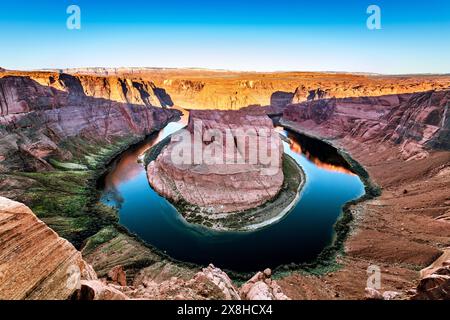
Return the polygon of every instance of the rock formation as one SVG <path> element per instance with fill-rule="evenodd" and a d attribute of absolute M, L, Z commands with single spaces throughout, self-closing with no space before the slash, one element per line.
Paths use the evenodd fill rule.
<path fill-rule="evenodd" d="M 92 266 L 83 260 L 81 253 L 74 248 L 68 241 L 61 238 L 34 215 L 32 211 L 24 205 L 0 196 L 0 300 L 25 299 L 121 300 L 132 299 L 193 299 L 197 300 L 210 299 L 240 300 L 240 295 L 238 290 L 226 273 L 211 264 L 192 276 L 183 277 L 179 275 L 161 279 L 145 277 L 146 269 L 136 275 L 132 285 L 127 285 L 126 274 L 122 266 L 117 265 L 108 272 L 106 278 L 99 279 Z M 268 298 L 277 299 L 285 297 L 274 281 L 270 281 L 270 275 L 266 272 L 263 280 L 258 274 L 249 283 L 256 279 L 263 281 L 269 285 L 267 290 L 259 288 L 260 284 L 254 283 L 259 289 L 252 288 L 245 298 L 250 299 L 257 299 Z M 262 296 L 267 292 L 271 294 L 267 296 Z"/>
<path fill-rule="evenodd" d="M 258 272 L 248 281 L 240 288 L 240 295 L 243 300 L 289 300 L 289 298 L 283 293 L 281 288 L 276 281 L 271 279 L 271 273 L 272 273 L 270 269 L 265 269 L 264 272 Z"/>
<path fill-rule="evenodd" d="M 112 284 L 108 284 L 100 280 L 82 280 L 80 284 L 80 288 L 75 291 L 70 298 L 72 300 L 129 300 L 129 297 L 124 294 L 120 289 L 122 288 Z"/>
<path fill-rule="evenodd" d="M 192 278 L 186 279 L 179 277 L 171 277 L 162 281 L 155 279 L 148 279 L 137 276 L 133 286 L 120 289 L 128 296 L 132 298 L 138 298 L 162 300 L 208 300 L 212 299 L 231 300 L 240 300 L 238 291 L 226 273 L 210 264 L 208 267 L 203 269 L 197 273 Z"/>
<path fill-rule="evenodd" d="M 425 267 L 442 254 L 442 247 L 448 246 L 450 231 L 447 219 L 449 210 L 448 206 L 450 154 L 446 145 L 449 90 L 441 90 L 373 97 L 314 100 L 286 106 L 280 122 L 296 131 L 326 139 L 335 146 L 344 150 L 365 167 L 370 177 L 381 189 L 368 190 L 380 196 L 374 199 L 352 205 L 348 208 L 354 218 L 345 247 L 346 256 L 340 259 L 344 269 L 322 276 L 318 280 L 308 276 L 292 275 L 278 281 L 280 285 L 291 298 L 361 299 L 365 297 L 381 299 L 409 299 L 414 293 L 409 289 L 418 279 L 417 266 Z M 365 292 L 368 274 L 366 269 L 372 265 L 382 266 L 382 292 Z M 430 292 L 430 296 L 442 297 L 441 289 L 445 287 L 445 282 L 440 275 L 436 282 L 432 279 L 425 280 L 420 290 Z"/>
<path fill-rule="evenodd" d="M 95 272 L 82 258 L 80 253 L 66 240 L 61 238 L 34 215 L 32 211 L 24 205 L 0 196 L 0 300 L 7 299 L 68 299 L 77 288 L 80 280 L 93 280 L 97 279 Z"/>
<path fill-rule="evenodd" d="M 237 109 L 251 105 L 268 105 L 272 102 L 277 105 L 281 105 L 325 98 L 362 97 L 409 93 L 432 90 L 441 90 L 450 87 L 450 77 L 437 75 L 411 76 L 404 76 L 400 77 L 364 74 L 298 72 L 276 72 L 270 73 L 238 72 L 219 70 L 191 69 L 137 68 L 86 68 L 82 69 L 69 69 L 57 71 L 79 76 L 132 79 L 134 81 L 147 81 L 164 90 L 169 94 L 175 104 L 188 109 Z"/>
<path fill-rule="evenodd" d="M 144 102 L 143 105 L 115 102 L 109 99 L 97 98 L 85 94 L 86 88 L 90 89 L 93 95 L 97 94 L 97 85 L 104 89 L 104 83 L 93 82 L 87 84 L 78 78 L 61 74 L 58 79 L 46 78 L 50 85 L 43 85 L 28 77 L 16 76 L 8 76 L 0 79 L 0 171 L 13 170 L 29 170 L 34 171 L 49 170 L 53 167 L 47 160 L 52 158 L 64 161 L 69 161 L 80 155 L 73 155 L 67 147 L 75 138 L 93 144 L 110 143 L 118 139 L 133 137 L 142 137 L 161 128 L 169 121 L 180 113 L 176 110 L 166 110 L 145 105 L 145 101 L 129 98 L 132 102 Z M 107 94 L 101 93 L 98 95 L 111 97 L 111 93 Z M 75 147 L 75 152 L 81 149 Z M 122 97 L 122 101 L 129 99 Z"/>
<path fill-rule="evenodd" d="M 416 291 L 416 294 L 411 298 L 417 300 L 450 300 L 450 250 L 448 247 L 441 256 L 431 265 L 421 271 L 421 279 Z"/>
<path fill-rule="evenodd" d="M 399 145 L 405 159 L 419 158 L 426 156 L 426 148 L 434 148 L 450 150 L 449 139 L 450 122 L 449 117 L 449 107 L 450 91 L 430 91 L 413 94 L 396 95 L 376 97 L 335 99 L 326 99 L 290 105 L 284 110 L 283 119 L 294 122 L 300 125 L 306 130 L 330 139 L 343 138 L 356 140 L 363 143 L 370 141 L 382 142 L 387 140 Z"/>
<path fill-rule="evenodd" d="M 175 202 L 182 201 L 199 207 L 208 213 L 225 213 L 236 212 L 256 207 L 275 197 L 282 187 L 283 181 L 283 173 L 281 169 L 282 146 L 278 134 L 274 131 L 271 120 L 263 114 L 253 115 L 236 111 L 221 112 L 217 111 L 191 111 L 186 140 L 181 134 L 174 135 L 168 146 L 164 148 L 156 160 L 147 165 L 149 181 L 156 191 Z M 198 164 L 194 163 L 193 159 L 185 163 L 174 163 L 173 158 L 174 151 L 185 145 L 189 154 L 195 146 L 193 139 L 198 136 L 201 140 L 201 149 L 204 156 Z M 201 137 L 206 133 L 208 129 L 214 129 L 223 134 L 224 139 L 204 141 Z M 209 165 L 205 155 L 212 147 L 216 148 L 212 158 L 213 162 Z M 266 164 L 262 161 L 262 151 L 273 157 L 274 161 Z M 225 143 L 226 132 L 235 132 L 231 138 L 231 144 Z M 249 157 L 254 153 L 259 158 L 254 161 Z M 261 152 L 257 150 L 260 143 Z M 201 122 L 201 127 L 195 124 Z M 267 144 L 266 149 L 262 143 Z"/>

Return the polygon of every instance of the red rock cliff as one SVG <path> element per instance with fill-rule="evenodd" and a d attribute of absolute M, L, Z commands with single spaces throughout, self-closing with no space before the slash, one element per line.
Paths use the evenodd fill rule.
<path fill-rule="evenodd" d="M 0 79 L 0 171 L 15 169 L 38 170 L 47 170 L 52 168 L 47 161 L 47 157 L 54 157 L 65 160 L 70 160 L 73 156 L 64 146 L 69 139 L 80 139 L 88 143 L 94 142 L 98 144 L 109 143 L 114 140 L 126 137 L 143 136 L 161 128 L 169 121 L 180 113 L 175 110 L 170 110 L 150 106 L 149 97 L 142 94 L 138 96 L 147 98 L 139 100 L 135 95 L 130 93 L 119 99 L 126 102 L 117 102 L 110 99 L 114 96 L 111 92 L 111 86 L 103 82 L 101 78 L 81 78 L 61 74 L 57 80 L 46 74 L 46 78 L 40 82 L 49 81 L 48 85 L 44 85 L 28 77 L 20 76 L 7 76 Z M 127 101 L 141 103 L 141 105 L 133 104 Z M 95 97 L 97 95 L 109 98 L 108 99 Z M 148 93 L 147 88 L 140 88 Z"/>

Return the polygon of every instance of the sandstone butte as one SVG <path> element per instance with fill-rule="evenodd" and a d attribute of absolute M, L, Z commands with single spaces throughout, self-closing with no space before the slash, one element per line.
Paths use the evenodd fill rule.
<path fill-rule="evenodd" d="M 175 134 L 168 145 L 162 151 L 155 161 L 149 164 L 147 170 L 149 182 L 157 192 L 176 202 L 183 201 L 197 206 L 204 212 L 213 214 L 220 213 L 233 213 L 257 207 L 274 198 L 280 190 L 283 184 L 282 158 L 283 150 L 281 140 L 278 133 L 274 130 L 272 122 L 265 114 L 250 114 L 239 111 L 202 111 L 192 110 L 190 114 L 189 122 L 187 128 L 190 138 L 182 140 L 180 134 Z M 214 155 L 214 163 L 210 164 L 204 159 L 197 164 L 192 160 L 185 164 L 174 163 L 172 153 L 186 144 L 190 154 L 194 152 L 194 139 L 196 135 L 201 138 L 201 151 L 206 154 L 206 148 L 216 148 L 224 151 Z M 222 141 L 203 139 L 205 132 L 209 129 L 214 129 L 220 131 L 224 137 Z M 264 153 L 274 157 L 273 163 L 263 163 L 260 159 L 259 149 L 263 149 Z M 231 145 L 226 143 L 225 139 L 227 132 L 233 132 Z M 255 163 L 250 160 L 251 154 L 259 156 Z M 252 132 L 257 135 L 250 137 L 245 135 Z M 258 145 L 265 142 L 267 149 Z M 244 163 L 235 163 L 233 159 L 239 160 Z M 218 160 L 222 164 L 215 164 Z"/>
<path fill-rule="evenodd" d="M 342 256 L 337 257 L 342 269 L 319 276 L 296 273 L 281 277 L 275 282 L 286 296 L 293 299 L 364 299 L 368 265 L 381 266 L 383 282 L 382 292 L 369 291 L 368 298 L 425 299 L 448 298 L 448 244 L 450 240 L 450 199 L 449 96 L 450 80 L 449 76 L 411 76 L 393 77 L 373 75 L 302 73 L 281 73 L 263 74 L 197 70 L 129 69 L 112 70 L 87 69 L 41 72 L 2 71 L 0 75 L 0 195 L 32 204 L 24 193 L 33 186 L 31 176 L 17 175 L 26 172 L 61 172 L 50 159 L 56 159 L 62 162 L 81 162 L 88 167 L 86 144 L 93 144 L 95 149 L 102 149 L 128 137 L 141 137 L 160 128 L 180 114 L 176 110 L 163 109 L 172 105 L 198 109 L 207 107 L 229 109 L 255 105 L 247 110 L 262 109 L 294 130 L 326 139 L 339 148 L 343 148 L 367 170 L 371 178 L 382 190 L 381 196 L 349 206 L 354 219 Z M 213 266 L 200 270 L 191 270 L 163 259 L 146 247 L 120 232 L 94 248 L 82 247 L 82 257 L 74 247 L 54 233 L 21 204 L 1 197 L 0 224 L 0 298 L 70 298 L 121 299 L 138 297 L 155 299 L 236 297 L 235 290 L 244 298 L 251 292 L 260 297 L 278 291 L 276 286 L 267 288 L 262 283 L 271 283 L 260 275 L 251 281 L 259 290 L 244 287 L 233 290 L 224 274 Z M 73 262 L 84 272 L 81 290 L 70 292 L 62 285 L 67 281 L 66 269 Z M 119 244 L 127 249 L 117 252 L 110 249 Z M 140 270 L 132 269 L 133 262 L 146 267 Z M 209 288 L 201 294 L 196 290 L 200 287 Z M 96 272 L 96 277 L 90 270 L 89 263 Z M 128 286 L 123 286 L 124 272 Z"/>

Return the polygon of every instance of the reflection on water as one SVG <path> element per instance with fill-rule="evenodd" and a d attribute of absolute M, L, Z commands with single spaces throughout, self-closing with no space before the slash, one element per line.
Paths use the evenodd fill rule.
<path fill-rule="evenodd" d="M 296 154 L 301 154 L 318 167 L 322 169 L 351 175 L 355 175 L 348 163 L 340 156 L 333 147 L 324 142 L 290 131 L 285 130 L 281 127 L 277 127 L 277 131 L 289 139 L 289 146 L 291 151 Z"/>
<path fill-rule="evenodd" d="M 184 113 L 179 121 L 170 123 L 160 131 L 150 136 L 142 142 L 134 146 L 130 147 L 127 151 L 123 152 L 117 161 L 115 161 L 106 175 L 100 182 L 103 193 L 102 200 L 107 203 L 112 204 L 119 207 L 124 200 L 121 196 L 120 190 L 120 186 L 128 182 L 136 179 L 142 174 L 144 169 L 143 164 L 143 158 L 146 151 L 170 135 L 187 125 L 189 116 L 188 112 L 184 110 L 180 110 Z"/>
<path fill-rule="evenodd" d="M 295 159 L 305 171 L 307 178 L 300 201 L 284 219 L 265 228 L 252 232 L 243 233 L 235 232 L 216 232 L 200 226 L 187 223 L 167 200 L 157 194 L 148 184 L 145 169 L 140 161 L 144 152 L 170 134 L 184 127 L 187 122 L 187 114 L 178 123 L 171 123 L 159 133 L 125 152 L 117 159 L 104 179 L 102 200 L 106 203 L 119 208 L 120 223 L 143 240 L 177 259 L 202 264 L 214 263 L 218 267 L 240 271 L 254 271 L 269 267 L 275 267 L 286 263 L 311 261 L 331 242 L 334 234 L 333 226 L 341 212 L 343 204 L 362 195 L 365 189 L 358 176 L 353 173 L 348 165 L 335 149 L 326 143 L 291 132 L 281 130 L 282 134 L 289 139 L 290 143 L 284 142 L 284 151 Z"/>

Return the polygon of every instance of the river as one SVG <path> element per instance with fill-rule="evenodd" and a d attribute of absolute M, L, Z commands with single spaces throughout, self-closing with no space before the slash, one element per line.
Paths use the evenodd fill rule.
<path fill-rule="evenodd" d="M 358 198 L 364 194 L 364 184 L 335 149 L 324 142 L 278 128 L 279 132 L 290 139 L 291 143 L 283 142 L 285 152 L 294 158 L 303 169 L 307 178 L 300 199 L 293 209 L 283 219 L 259 230 L 248 232 L 218 232 L 196 225 L 187 223 L 172 205 L 152 189 L 147 180 L 145 169 L 142 162 L 144 152 L 169 135 L 186 126 L 187 114 L 180 121 L 171 123 L 158 133 L 151 136 L 141 143 L 127 150 L 112 163 L 107 173 L 99 184 L 102 191 L 102 202 L 118 208 L 120 223 L 147 243 L 159 249 L 177 260 L 205 265 L 212 263 L 219 268 L 243 272 L 257 271 L 269 267 L 274 268 L 282 264 L 310 262 L 332 241 L 335 234 L 333 226 L 342 212 L 342 207 L 346 202 Z"/>

